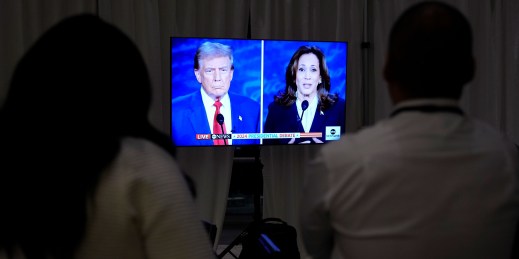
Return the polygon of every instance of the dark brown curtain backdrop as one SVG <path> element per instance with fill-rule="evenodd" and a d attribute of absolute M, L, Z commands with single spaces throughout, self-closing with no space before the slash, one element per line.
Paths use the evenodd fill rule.
<path fill-rule="evenodd" d="M 392 107 L 381 74 L 384 63 L 387 39 L 392 23 L 403 10 L 419 0 L 324 0 L 320 1 L 300 0 L 128 0 L 0 0 L 0 91 L 0 105 L 4 98 L 15 63 L 40 34 L 57 21 L 69 15 L 85 12 L 94 13 L 119 27 L 135 40 L 147 62 L 154 88 L 154 96 L 150 118 L 154 124 L 165 132 L 169 132 L 169 36 L 227 37 L 240 38 L 247 37 L 250 14 L 250 37 L 265 39 L 320 40 L 337 40 L 349 42 L 347 94 L 347 131 L 353 132 L 372 122 L 388 116 Z M 510 0 L 475 1 L 471 0 L 447 0 L 464 12 L 472 24 L 474 31 L 474 49 L 477 66 L 476 77 L 467 87 L 461 103 L 468 113 L 498 128 L 514 142 L 519 144 L 519 121 L 516 114 L 519 109 L 519 29 L 519 2 Z M 293 146 L 289 147 L 262 147 L 261 158 L 264 165 L 264 217 L 279 217 L 298 227 L 297 214 L 301 184 L 306 162 L 311 159 L 318 147 L 312 146 Z M 178 162 L 195 181 L 198 192 L 197 202 L 201 218 L 217 225 L 220 231 L 223 222 L 234 154 L 234 149 L 185 148 L 178 151 Z M 362 40 L 370 40 L 371 46 L 367 58 L 363 59 L 361 44 Z"/>

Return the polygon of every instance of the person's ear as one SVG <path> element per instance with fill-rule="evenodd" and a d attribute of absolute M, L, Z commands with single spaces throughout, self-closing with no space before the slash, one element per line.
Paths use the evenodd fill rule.
<path fill-rule="evenodd" d="M 402 93 L 403 95 L 402 89 L 400 89 L 400 85 L 397 82 L 394 69 L 390 62 L 389 63 L 389 58 L 386 58 L 386 62 L 384 66 L 383 73 L 384 78 L 387 84 L 387 89 L 391 100 L 393 104 L 395 104 L 403 100 L 404 99 Z"/>
<path fill-rule="evenodd" d="M 232 81 L 233 77 L 234 69 L 232 69 L 228 72 L 230 73 L 229 76 L 229 81 Z"/>
<path fill-rule="evenodd" d="M 461 77 L 462 82 L 460 83 L 465 84 L 469 82 L 473 79 L 475 74 L 476 66 L 475 60 L 473 56 L 471 56 L 470 59 L 467 60 L 467 64 L 465 65 L 466 69 L 461 72 L 462 74 L 462 79 Z"/>
<path fill-rule="evenodd" d="M 196 78 L 199 83 L 203 83 L 201 82 L 201 78 L 200 71 L 198 69 L 194 69 L 194 73 Z"/>
<path fill-rule="evenodd" d="M 386 82 L 391 82 L 395 81 L 395 74 L 394 70 L 391 65 L 389 60 L 389 56 L 387 54 L 386 58 L 386 61 L 383 70 L 383 76 Z"/>

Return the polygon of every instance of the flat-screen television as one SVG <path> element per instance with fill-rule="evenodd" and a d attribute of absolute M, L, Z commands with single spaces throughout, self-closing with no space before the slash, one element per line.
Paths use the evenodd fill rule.
<path fill-rule="evenodd" d="M 176 146 L 206 146 L 223 145 L 244 146 L 304 144 L 318 144 L 339 140 L 345 129 L 347 66 L 348 42 L 245 39 L 170 37 L 171 137 Z"/>

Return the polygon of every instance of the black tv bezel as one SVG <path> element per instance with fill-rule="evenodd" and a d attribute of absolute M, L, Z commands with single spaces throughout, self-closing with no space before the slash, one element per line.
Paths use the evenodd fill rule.
<path fill-rule="evenodd" d="M 169 36 L 169 73 L 168 92 L 169 94 L 167 104 L 168 102 L 167 108 L 169 112 L 167 123 L 169 130 L 169 138 L 173 141 L 172 116 L 174 109 L 172 106 L 173 95 L 172 68 L 173 57 L 172 48 L 172 39 L 192 39 L 218 41 L 246 41 L 293 42 L 304 43 L 300 45 L 314 45 L 324 43 L 324 44 L 329 43 L 345 44 L 345 56 L 344 63 L 345 61 L 344 72 L 345 73 L 344 84 L 344 113 L 346 116 L 347 108 L 348 71 L 349 47 L 349 41 L 333 40 L 298 40 L 278 39 L 244 38 L 220 37 L 209 37 L 187 36 Z M 287 146 L 285 145 L 294 146 L 291 144 L 265 144 L 260 142 L 260 144 L 240 145 L 229 145 L 225 146 L 211 145 L 178 145 L 174 143 L 176 148 L 202 148 L 215 147 L 219 148 L 224 147 L 232 147 L 236 150 L 247 154 L 254 153 L 263 146 Z M 264 101 L 260 101 L 260 108 L 262 124 L 261 130 L 263 130 L 264 119 L 263 115 Z M 343 133 L 346 125 L 346 118 L 344 118 L 344 129 L 340 129 Z M 314 145 L 319 146 L 323 144 L 319 143 L 312 143 L 309 145 Z M 193 59 L 194 57 L 194 52 L 193 53 Z"/>

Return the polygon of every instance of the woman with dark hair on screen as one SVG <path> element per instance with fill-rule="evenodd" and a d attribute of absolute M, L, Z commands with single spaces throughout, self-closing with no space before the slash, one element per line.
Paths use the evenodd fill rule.
<path fill-rule="evenodd" d="M 303 132 L 322 133 L 322 137 L 314 137 L 297 139 L 292 138 L 273 140 L 264 140 L 264 144 L 325 143 L 326 126 L 340 126 L 338 134 L 344 131 L 344 123 L 345 119 L 344 108 L 345 103 L 343 99 L 339 98 L 337 94 L 330 94 L 331 82 L 329 73 L 324 53 L 317 46 L 301 46 L 292 56 L 286 70 L 285 78 L 286 82 L 285 91 L 280 93 L 274 97 L 274 101 L 269 105 L 268 112 L 264 129 L 264 133 Z"/>
<path fill-rule="evenodd" d="M 174 150 L 168 138 L 151 126 L 147 117 L 151 99 L 151 87 L 145 63 L 136 46 L 118 29 L 91 15 L 81 15 L 66 19 L 46 32 L 25 55 L 16 67 L 5 103 L 0 112 L 0 247 L 0 258 L 205 258 L 213 257 L 208 237 L 204 231 L 185 181 L 174 159 Z"/>

